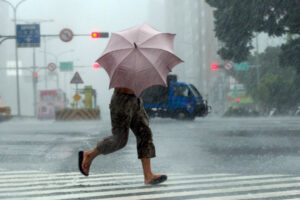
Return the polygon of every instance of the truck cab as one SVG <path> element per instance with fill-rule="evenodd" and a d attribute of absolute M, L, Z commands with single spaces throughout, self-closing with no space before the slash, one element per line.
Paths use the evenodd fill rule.
<path fill-rule="evenodd" d="M 169 105 L 170 113 L 174 113 L 172 115 L 177 118 L 190 118 L 192 119 L 198 116 L 206 116 L 208 113 L 208 107 L 207 103 L 203 98 L 197 89 L 194 85 L 183 82 L 173 82 L 170 84 Z"/>
<path fill-rule="evenodd" d="M 207 106 L 207 101 L 203 99 L 203 98 L 197 89 L 194 85 L 183 82 L 177 82 L 177 77 L 173 75 L 169 75 L 167 80 L 168 83 L 168 87 L 158 86 L 153 86 L 147 89 L 143 92 L 141 96 L 144 102 L 144 107 L 147 113 L 151 117 L 168 117 L 180 119 L 193 119 L 198 116 L 203 117 L 207 115 L 211 106 Z"/>

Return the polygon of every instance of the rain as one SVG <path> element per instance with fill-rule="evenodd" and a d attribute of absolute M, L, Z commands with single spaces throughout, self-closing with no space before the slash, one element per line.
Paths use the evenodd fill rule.
<path fill-rule="evenodd" d="M 42 0 L 0 0 L 0 185 L 0 199 L 178 199 L 300 199 L 300 144 L 300 100 L 299 19 L 300 1 L 262 0 L 245 1 L 187 0 Z"/>

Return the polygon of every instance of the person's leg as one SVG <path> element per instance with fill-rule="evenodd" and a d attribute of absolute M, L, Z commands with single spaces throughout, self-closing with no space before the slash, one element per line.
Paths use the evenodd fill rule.
<path fill-rule="evenodd" d="M 152 182 L 161 178 L 165 179 L 165 180 L 160 181 L 155 184 L 162 182 L 166 180 L 167 177 L 165 175 L 159 174 L 153 174 L 151 168 L 151 159 L 149 158 L 141 158 L 142 165 L 144 174 L 144 183 L 147 184 L 148 184 Z"/>
<path fill-rule="evenodd" d="M 110 106 L 111 113 L 112 135 L 103 139 L 98 142 L 97 147 L 89 151 L 83 152 L 83 160 L 81 166 L 85 174 L 88 174 L 91 165 L 93 160 L 99 155 L 104 155 L 112 153 L 126 146 L 128 140 L 129 130 L 131 118 L 131 110 L 127 108 L 131 105 L 127 105 L 129 101 L 127 96 L 122 95 L 116 97 L 112 99 Z"/>
<path fill-rule="evenodd" d="M 143 167 L 144 179 L 144 183 L 147 184 L 151 183 L 156 184 L 165 181 L 167 177 L 164 175 L 158 174 L 154 174 L 152 173 L 151 164 L 151 158 L 155 157 L 155 148 L 153 142 L 152 136 L 152 132 L 149 126 L 149 120 L 141 102 L 140 103 L 139 108 L 135 115 L 134 115 L 132 119 L 130 128 L 131 128 L 136 137 L 137 143 L 138 158 L 141 159 L 142 167 Z M 154 181 L 157 180 L 157 182 Z M 159 179 L 162 178 L 164 179 Z"/>
<path fill-rule="evenodd" d="M 82 168 L 85 174 L 88 174 L 91 165 L 93 160 L 102 153 L 104 155 L 112 153 L 121 149 L 126 146 L 128 139 L 129 131 L 129 127 L 124 126 L 126 127 L 121 128 L 119 127 L 113 127 L 112 130 L 113 135 L 105 138 L 99 141 L 96 148 L 92 149 L 93 150 L 83 152 L 83 157 Z"/>

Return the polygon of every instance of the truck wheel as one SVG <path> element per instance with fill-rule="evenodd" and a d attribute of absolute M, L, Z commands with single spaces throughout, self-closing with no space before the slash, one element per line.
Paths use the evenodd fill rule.
<path fill-rule="evenodd" d="M 180 111 L 176 112 L 176 119 L 181 120 L 194 120 L 195 118 L 195 116 L 188 113 L 189 112 L 183 111 Z"/>
<path fill-rule="evenodd" d="M 181 120 L 186 119 L 186 114 L 183 112 L 178 112 L 176 118 Z"/>

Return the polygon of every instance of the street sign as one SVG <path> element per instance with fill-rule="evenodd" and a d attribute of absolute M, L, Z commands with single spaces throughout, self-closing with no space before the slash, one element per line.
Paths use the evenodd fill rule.
<path fill-rule="evenodd" d="M 224 64 L 224 68 L 227 70 L 231 70 L 234 66 L 235 65 L 231 62 L 227 62 Z"/>
<path fill-rule="evenodd" d="M 76 102 L 80 100 L 81 98 L 81 96 L 80 95 L 76 93 L 73 97 L 74 101 L 76 101 Z"/>
<path fill-rule="evenodd" d="M 247 71 L 249 67 L 247 62 L 244 62 L 240 63 L 236 64 L 238 63 L 234 63 L 234 70 L 243 71 Z"/>
<path fill-rule="evenodd" d="M 70 83 L 73 84 L 83 84 L 83 81 L 78 72 L 76 72 L 73 77 Z"/>
<path fill-rule="evenodd" d="M 74 35 L 71 29 L 68 29 L 66 28 L 62 30 L 61 31 L 59 35 L 60 39 L 64 42 L 68 42 L 71 41 Z"/>
<path fill-rule="evenodd" d="M 52 72 L 55 71 L 56 67 L 56 64 L 54 63 L 49 63 L 48 66 L 48 70 Z"/>
<path fill-rule="evenodd" d="M 17 32 L 17 47 L 40 47 L 40 25 L 38 24 L 19 24 L 16 26 Z"/>
<path fill-rule="evenodd" d="M 60 71 L 73 71 L 73 62 L 60 62 L 59 68 L 60 66 Z"/>

